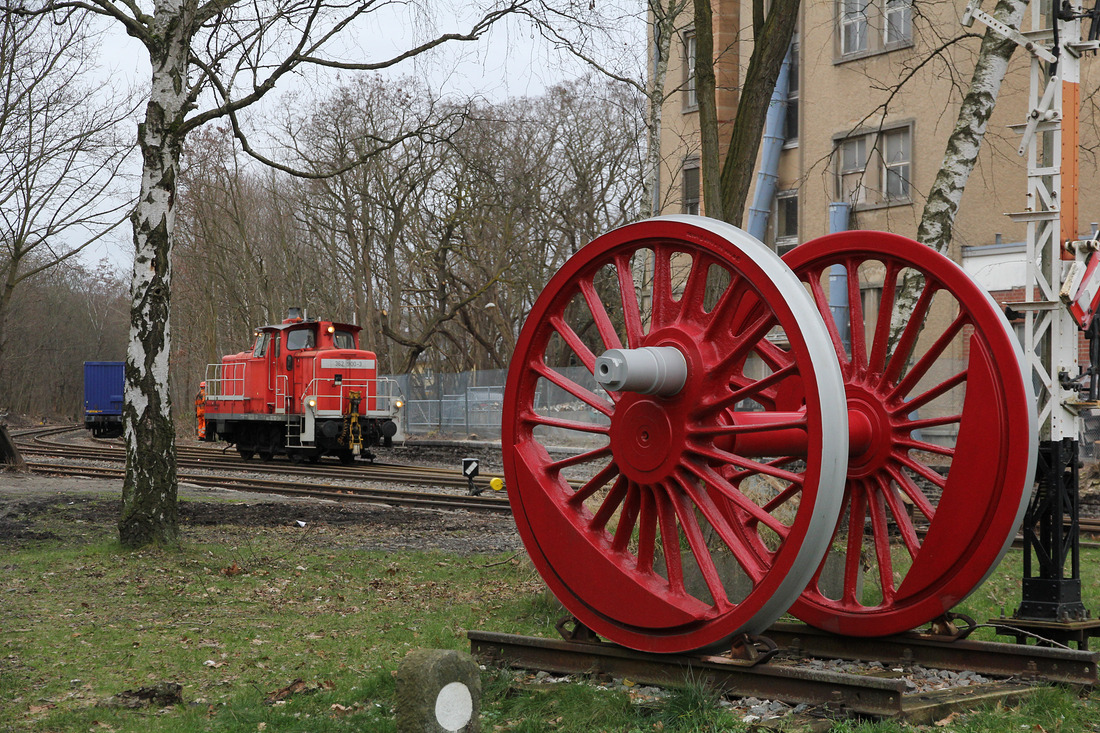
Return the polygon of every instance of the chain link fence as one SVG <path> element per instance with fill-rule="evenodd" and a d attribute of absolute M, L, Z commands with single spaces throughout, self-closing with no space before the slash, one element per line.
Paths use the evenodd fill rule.
<path fill-rule="evenodd" d="M 480 370 L 455 374 L 424 372 L 390 377 L 399 383 L 407 404 L 403 410 L 404 430 L 409 437 L 500 439 L 506 377 L 506 370 Z M 565 390 L 541 378 L 536 391 L 535 406 L 540 413 L 568 415 L 570 420 L 586 422 L 605 422 L 606 418 Z M 556 370 L 578 384 L 596 393 L 602 392 L 590 372 L 582 366 Z M 568 434 L 562 438 L 568 443 Z"/>

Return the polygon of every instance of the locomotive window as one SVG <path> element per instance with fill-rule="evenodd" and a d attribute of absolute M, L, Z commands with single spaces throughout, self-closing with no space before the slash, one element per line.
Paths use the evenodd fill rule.
<path fill-rule="evenodd" d="M 312 348 L 315 343 L 314 334 L 312 329 L 300 329 L 287 332 L 286 343 L 286 347 L 288 351 L 308 348 Z"/>
<path fill-rule="evenodd" d="M 267 333 L 262 333 L 257 338 L 253 354 L 254 357 L 261 357 L 265 355 L 270 339 L 270 335 Z"/>
<path fill-rule="evenodd" d="M 353 335 L 349 332 L 343 331 L 336 331 L 333 335 L 334 347 L 340 349 L 354 349 L 355 347 Z"/>

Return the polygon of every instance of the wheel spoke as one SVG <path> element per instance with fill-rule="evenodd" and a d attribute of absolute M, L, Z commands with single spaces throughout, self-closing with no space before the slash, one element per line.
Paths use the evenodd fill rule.
<path fill-rule="evenodd" d="M 711 312 L 709 320 L 704 329 L 703 338 L 708 341 L 724 341 L 731 331 L 731 324 L 739 322 L 736 317 L 745 310 L 746 298 L 751 297 L 758 299 L 755 291 L 738 273 L 732 273 L 730 283 L 720 297 Z"/>
<path fill-rule="evenodd" d="M 875 546 L 880 586 L 882 592 L 884 605 L 893 602 L 896 595 L 893 577 L 893 567 L 890 536 L 882 497 L 877 494 L 870 485 L 864 484 L 864 489 L 870 509 L 873 542 Z"/>
<path fill-rule="evenodd" d="M 885 382 L 892 384 L 897 382 L 912 352 L 919 334 L 923 328 L 924 322 L 931 305 L 935 290 L 931 285 L 927 283 L 917 301 L 894 350 L 890 357 L 883 373 Z"/>
<path fill-rule="evenodd" d="M 618 525 L 616 526 L 612 542 L 612 549 L 618 552 L 627 552 L 638 518 L 641 501 L 641 492 L 639 486 L 633 482 L 623 480 L 627 487 L 622 504 Z M 603 507 L 597 517 L 603 513 Z"/>
<path fill-rule="evenodd" d="M 930 348 L 908 372 L 905 377 L 895 388 L 894 393 L 903 395 L 908 394 L 927 373 L 934 363 L 942 356 L 944 351 L 966 324 L 967 320 L 964 313 L 960 313 L 948 327 L 941 334 Z"/>
<path fill-rule="evenodd" d="M 776 496 L 763 505 L 763 510 L 769 513 L 774 512 L 803 491 L 803 484 L 800 480 L 799 482 L 794 482 L 785 488 L 782 488 Z"/>
<path fill-rule="evenodd" d="M 716 436 L 721 435 L 735 435 L 748 433 L 752 434 L 801 428 L 805 429 L 808 425 L 807 419 L 803 416 L 795 419 L 763 424 L 697 426 L 689 428 L 689 432 L 696 435 Z"/>
<path fill-rule="evenodd" d="M 638 539 L 637 568 L 639 572 L 653 572 L 654 566 L 658 520 L 653 493 L 651 487 L 639 485 L 638 489 L 640 497 L 640 509 L 638 519 Z M 674 560 L 666 557 L 666 571 L 670 578 L 674 571 L 679 575 L 679 556 L 677 552 Z M 682 574 L 680 583 L 682 587 Z"/>
<path fill-rule="evenodd" d="M 945 394 L 954 388 L 966 381 L 968 376 L 968 371 L 965 370 L 954 375 L 917 397 L 904 403 L 899 412 L 906 415 L 922 407 L 926 404 Z"/>
<path fill-rule="evenodd" d="M 589 463 L 602 458 L 611 456 L 611 450 L 610 445 L 595 449 L 547 464 L 546 470 L 556 472 L 567 467 L 580 464 Z M 611 470 L 617 473 L 619 468 L 613 463 L 603 469 L 597 476 L 601 475 L 607 471 Z"/>
<path fill-rule="evenodd" d="M 599 412 L 609 417 L 612 413 L 612 406 L 593 392 L 562 375 L 542 362 L 536 362 L 531 365 L 535 372 L 546 379 Z M 608 391 L 608 396 L 614 403 L 619 397 Z"/>
<path fill-rule="evenodd" d="M 756 473 L 767 475 L 786 481 L 796 482 L 801 480 L 801 475 L 780 468 L 770 463 L 763 463 L 735 454 L 715 448 L 697 446 L 692 450 L 700 455 L 725 464 L 730 465 Z"/>
<path fill-rule="evenodd" d="M 711 265 L 715 262 L 713 258 L 698 256 L 693 259 L 692 266 L 687 278 L 680 301 L 682 305 L 681 312 L 682 316 L 690 314 L 693 318 L 698 318 L 704 314 L 703 306 L 707 285 L 708 277 Z"/>
<path fill-rule="evenodd" d="M 900 470 L 891 466 L 886 466 L 887 472 L 898 486 L 910 500 L 913 504 L 926 518 L 930 522 L 934 519 L 935 511 L 928 498 L 913 481 Z M 900 461 L 908 467 L 927 479 L 931 480 L 929 474 L 936 475 L 942 489 L 943 479 L 926 467 L 911 459 L 905 460 L 909 457 L 899 457 Z"/>
<path fill-rule="evenodd" d="M 558 314 L 549 318 L 550 325 L 563 339 L 582 363 L 590 372 L 594 373 L 596 357 L 579 336 Z"/>
<path fill-rule="evenodd" d="M 898 277 L 901 267 L 896 261 L 889 261 L 886 266 L 881 296 L 872 349 L 868 364 L 868 372 L 874 374 L 880 373 L 884 370 Z"/>
<path fill-rule="evenodd" d="M 706 544 L 705 538 L 694 511 L 695 508 L 685 495 L 673 489 L 666 498 L 673 509 L 686 538 L 716 608 L 720 611 L 727 609 L 730 603 L 713 558 Z"/>
<path fill-rule="evenodd" d="M 930 453 L 951 457 L 955 456 L 955 449 L 950 447 L 930 443 L 923 441 L 901 439 L 894 442 L 895 446 L 902 449 L 924 451 Z"/>
<path fill-rule="evenodd" d="M 935 418 L 930 418 L 914 420 L 908 420 L 904 422 L 905 427 L 912 431 L 960 423 L 962 418 L 962 414 L 956 414 Z"/>
<path fill-rule="evenodd" d="M 708 466 L 701 468 L 688 462 L 687 467 L 689 471 L 749 515 L 755 520 L 763 524 L 779 535 L 781 539 L 785 539 L 789 531 L 788 527 L 753 502 L 736 487 Z"/>
<path fill-rule="evenodd" d="M 760 315 L 750 326 L 734 336 L 737 340 L 729 352 L 713 369 L 713 373 L 722 374 L 728 372 L 744 359 L 748 354 L 766 335 L 776 324 L 773 313 L 769 312 Z"/>
<path fill-rule="evenodd" d="M 849 607 L 853 606 L 862 605 L 861 599 L 855 596 L 859 587 L 859 577 L 862 572 L 865 513 L 865 493 L 856 485 L 849 485 L 850 498 L 849 509 L 848 536 L 845 557 L 843 600 Z"/>
<path fill-rule="evenodd" d="M 636 348 L 640 346 L 644 331 L 633 278 L 633 270 L 631 264 L 631 253 L 620 253 L 613 258 L 619 286 L 620 296 L 623 308 L 625 328 L 629 348 Z"/>
<path fill-rule="evenodd" d="M 860 281 L 857 261 L 853 258 L 849 258 L 845 264 L 849 321 L 849 336 L 851 347 L 851 358 L 855 372 L 860 373 L 866 370 L 868 361 L 867 354 Z"/>
<path fill-rule="evenodd" d="M 770 388 L 787 378 L 797 373 L 796 366 L 793 362 L 763 378 L 745 386 L 736 389 L 731 393 L 712 402 L 704 400 L 703 409 L 708 413 L 716 412 L 737 404 L 743 400 L 748 399 Z"/>
<path fill-rule="evenodd" d="M 743 525 L 731 522 L 714 501 L 708 492 L 690 476 L 676 475 L 676 483 L 689 497 L 726 546 L 750 579 L 756 584 L 762 580 L 767 571 L 766 567 L 759 560 L 746 535 L 746 529 Z"/>
<path fill-rule="evenodd" d="M 592 495 L 603 488 L 606 484 L 620 473 L 615 463 L 609 463 L 604 468 L 587 481 L 569 497 L 569 503 L 576 505 L 582 504 Z M 547 471 L 559 471 L 564 468 L 562 460 L 547 465 Z M 597 451 L 591 451 L 587 453 L 581 453 L 581 457 L 591 455 Z M 605 456 L 611 451 L 604 447 L 601 451 Z"/>
<path fill-rule="evenodd" d="M 628 497 L 630 492 L 629 481 L 624 477 L 620 475 L 615 482 L 590 522 L 590 527 L 597 531 L 605 529 L 611 518 Z M 594 479 L 569 499 L 570 503 L 580 503 L 586 498 L 581 492 L 591 489 L 592 494 L 604 484 L 596 483 Z M 620 518 L 620 527 L 626 522 L 626 509 L 624 508 L 623 517 Z"/>
<path fill-rule="evenodd" d="M 686 595 L 686 590 L 680 546 L 680 539 L 675 510 L 665 488 L 662 486 L 653 488 L 652 494 L 659 523 L 662 548 L 664 553 L 667 578 L 672 592 L 681 595 Z"/>
<path fill-rule="evenodd" d="M 525 422 L 544 426 L 589 433 L 603 434 L 605 435 L 610 431 L 607 426 L 544 416 L 536 413 L 528 413 L 522 418 Z"/>
<path fill-rule="evenodd" d="M 623 348 L 618 334 L 596 290 L 593 282 L 588 279 L 584 279 L 579 282 L 582 295 L 592 315 L 598 331 L 606 349 Z"/>
<path fill-rule="evenodd" d="M 810 287 L 810 291 L 826 325 L 839 361 L 840 360 L 842 369 L 846 371 L 850 364 L 833 312 L 821 283 L 823 269 L 811 274 L 808 283 Z"/>
<path fill-rule="evenodd" d="M 672 252 L 667 247 L 658 246 L 653 248 L 654 256 L 654 277 L 652 293 L 652 319 L 651 332 L 667 325 L 673 320 L 672 313 L 674 306 L 672 299 L 671 264 L 670 259 Z"/>
<path fill-rule="evenodd" d="M 875 480 L 877 489 L 884 499 L 888 507 L 911 558 L 915 558 L 921 544 L 919 538 L 897 490 L 895 490 L 890 482 L 885 480 L 880 474 L 875 474 Z"/>
<path fill-rule="evenodd" d="M 765 339 L 758 342 L 756 353 L 768 368 L 774 372 L 792 364 L 792 359 L 790 353 L 782 349 L 777 345 L 769 340 Z"/>

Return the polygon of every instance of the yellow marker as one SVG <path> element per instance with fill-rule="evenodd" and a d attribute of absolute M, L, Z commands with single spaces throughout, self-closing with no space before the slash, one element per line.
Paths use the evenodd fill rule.
<path fill-rule="evenodd" d="M 499 478 L 494 478 L 489 481 L 490 488 L 494 491 L 501 491 L 504 487 L 504 482 Z"/>

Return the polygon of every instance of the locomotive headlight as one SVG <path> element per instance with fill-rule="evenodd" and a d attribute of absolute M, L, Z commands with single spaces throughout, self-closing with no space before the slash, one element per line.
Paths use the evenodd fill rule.
<path fill-rule="evenodd" d="M 316 399 L 310 398 L 307 403 L 310 408 L 312 408 L 316 407 Z"/>
<path fill-rule="evenodd" d="M 394 407 L 397 409 L 401 409 L 403 406 L 403 401 L 397 398 L 394 402 Z"/>
<path fill-rule="evenodd" d="M 335 329 L 334 326 L 330 325 L 329 325 L 327 329 L 327 332 L 330 334 L 334 333 Z"/>

